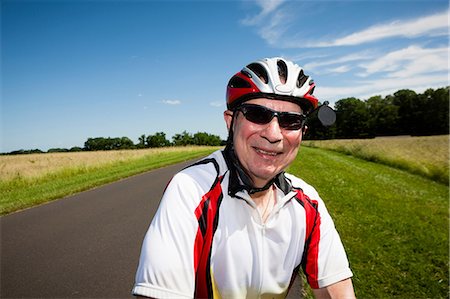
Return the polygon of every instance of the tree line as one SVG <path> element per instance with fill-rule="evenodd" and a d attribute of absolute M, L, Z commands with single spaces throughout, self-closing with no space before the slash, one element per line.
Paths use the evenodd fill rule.
<path fill-rule="evenodd" d="M 164 132 L 158 132 L 152 135 L 141 135 L 136 144 L 128 137 L 104 137 L 88 138 L 83 147 L 73 147 L 69 149 L 63 148 L 51 148 L 46 153 L 65 152 L 96 151 L 111 150 L 139 149 L 175 146 L 186 146 L 190 145 L 209 146 L 217 146 L 224 145 L 224 141 L 217 135 L 210 134 L 203 132 L 198 132 L 193 134 L 183 131 L 182 133 L 176 134 L 172 137 L 172 141 L 168 140 Z M 32 150 L 20 150 L 7 153 L 12 155 L 17 154 L 22 154 L 45 153 L 45 152 L 39 149 L 34 149 Z"/>
<path fill-rule="evenodd" d="M 216 135 L 200 132 L 193 134 L 184 131 L 180 134 L 176 134 L 172 137 L 172 141 L 167 140 L 165 132 L 158 132 L 155 134 L 146 136 L 145 134 L 140 136 L 137 144 L 134 144 L 128 137 L 114 138 L 105 138 L 101 137 L 95 138 L 89 138 L 84 145 L 84 150 L 88 151 L 105 150 L 137 149 L 150 148 L 155 148 L 173 146 L 201 145 L 206 146 L 218 146 L 223 143 L 220 137 Z"/>
<path fill-rule="evenodd" d="M 381 136 L 409 135 L 413 136 L 434 135 L 442 135 L 449 134 L 449 87 L 435 89 L 429 89 L 420 95 L 409 89 L 403 89 L 385 97 L 379 96 L 374 96 L 364 101 L 353 97 L 342 99 L 335 103 L 336 119 L 335 124 L 329 127 L 322 126 L 317 118 L 309 118 L 308 123 L 308 129 L 304 138 L 309 140 L 370 138 Z M 172 141 L 168 140 L 164 132 L 158 132 L 152 135 L 141 135 L 136 144 L 127 137 L 106 138 L 102 137 L 90 138 L 84 143 L 84 147 L 73 147 L 69 149 L 61 148 L 52 148 L 46 152 L 69 152 L 152 148 L 172 146 L 202 145 L 215 146 L 226 144 L 219 136 L 201 132 L 193 134 L 183 131 L 182 133 L 176 134 L 172 137 Z M 14 151 L 7 154 L 19 154 L 44 153 L 40 149 Z"/>
<path fill-rule="evenodd" d="M 406 89 L 400 90 L 391 95 L 385 97 L 379 96 L 374 96 L 364 101 L 353 97 L 342 99 L 335 103 L 336 119 L 335 124 L 329 127 L 322 127 L 317 119 L 311 119 L 305 139 L 315 140 L 322 139 L 344 139 L 371 138 L 379 136 L 386 136 L 409 135 L 413 136 L 436 135 L 442 135 L 449 134 L 449 87 L 436 89 L 428 89 L 424 93 L 418 94 L 411 90 Z"/>

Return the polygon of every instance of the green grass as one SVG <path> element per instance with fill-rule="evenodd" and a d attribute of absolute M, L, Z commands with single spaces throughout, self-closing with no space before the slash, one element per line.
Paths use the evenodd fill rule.
<path fill-rule="evenodd" d="M 219 148 L 204 148 L 200 147 L 194 150 L 182 151 L 160 152 L 139 158 L 112 162 L 102 165 L 94 167 L 77 167 L 67 168 L 35 178 L 24 178 L 20 176 L 10 180 L 0 181 L 0 215 L 4 215 L 19 210 L 33 206 L 89 189 L 127 177 L 161 167 L 207 155 Z"/>
<path fill-rule="evenodd" d="M 346 248 L 354 275 L 353 280 L 357 298 L 449 298 L 449 266 L 448 262 L 449 222 L 449 187 L 444 184 L 398 169 L 333 151 L 318 148 L 302 147 L 296 160 L 291 166 L 288 171 L 302 178 L 316 188 L 327 205 Z M 0 182 L 0 214 L 4 214 L 65 196 L 141 172 L 209 154 L 215 149 L 200 149 L 194 152 L 183 152 L 161 153 L 132 160 L 116 162 L 93 168 L 84 167 L 70 168 L 37 178 L 29 179 L 19 177 L 11 180 Z M 312 298 L 311 292 L 307 291 L 308 297 Z"/>
<path fill-rule="evenodd" d="M 373 139 L 331 140 L 308 141 L 302 142 L 305 146 L 329 149 L 366 160 L 386 165 L 405 170 L 409 172 L 423 176 L 447 185 L 449 185 L 449 135 L 442 135 L 438 136 L 432 136 L 410 137 L 406 136 L 394 137 L 382 137 Z"/>
<path fill-rule="evenodd" d="M 448 262 L 449 226 L 449 190 L 447 186 L 417 175 L 379 164 L 362 160 L 348 155 L 322 149 L 302 147 L 297 158 L 288 171 L 302 178 L 315 187 L 327 205 L 346 248 L 354 275 L 353 280 L 357 298 L 449 298 L 449 266 Z"/>

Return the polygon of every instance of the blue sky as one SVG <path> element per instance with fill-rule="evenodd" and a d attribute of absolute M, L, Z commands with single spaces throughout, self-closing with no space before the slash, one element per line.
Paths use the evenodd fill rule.
<path fill-rule="evenodd" d="M 437 88 L 449 85 L 449 4 L 447 0 L 385 1 L 346 0 L 342 1 L 261 1 L 237 0 L 231 1 L 14 1 L 2 0 L 1 5 L 1 153 L 21 149 L 38 149 L 81 147 L 89 137 L 129 137 L 136 143 L 140 135 L 164 131 L 168 138 L 185 130 L 191 133 L 206 132 L 226 138 L 227 133 L 222 114 L 225 108 L 225 89 L 229 78 L 247 64 L 258 58 L 280 56 L 293 60 L 304 68 L 306 73 L 314 78 L 317 86 L 315 93 L 320 100 L 333 102 L 348 97 L 356 97 L 364 100 L 374 95 L 388 95 L 405 88 L 421 92 L 428 88 Z"/>

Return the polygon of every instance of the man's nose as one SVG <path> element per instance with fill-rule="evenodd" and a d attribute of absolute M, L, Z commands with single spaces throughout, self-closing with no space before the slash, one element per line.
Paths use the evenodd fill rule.
<path fill-rule="evenodd" d="M 278 119 L 277 117 L 273 117 L 273 119 L 267 124 L 262 133 L 261 136 L 266 139 L 271 143 L 275 143 L 281 141 L 283 137 L 282 132 L 282 130 L 279 124 Z"/>

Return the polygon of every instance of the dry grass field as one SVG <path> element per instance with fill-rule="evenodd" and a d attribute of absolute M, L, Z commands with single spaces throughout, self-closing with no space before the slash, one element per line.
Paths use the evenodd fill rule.
<path fill-rule="evenodd" d="M 380 163 L 395 167 L 428 177 L 429 178 L 448 184 L 449 176 L 449 135 L 444 135 L 440 136 L 410 137 L 386 137 L 371 139 L 367 139 L 308 141 L 304 141 L 305 146 L 324 148 L 355 156 L 363 159 Z"/>
<path fill-rule="evenodd" d="M 148 156 L 157 156 L 163 153 L 187 153 L 195 151 L 199 148 L 193 146 L 191 147 L 182 147 L 158 148 L 135 150 L 104 151 L 86 152 L 50 153 L 43 154 L 15 155 L 7 156 L 9 155 L 0 156 L 0 181 L 7 181 L 18 178 L 25 179 L 37 178 L 48 174 L 57 172 L 68 169 L 78 169 L 83 168 L 87 169 L 122 161 L 124 162 Z"/>

